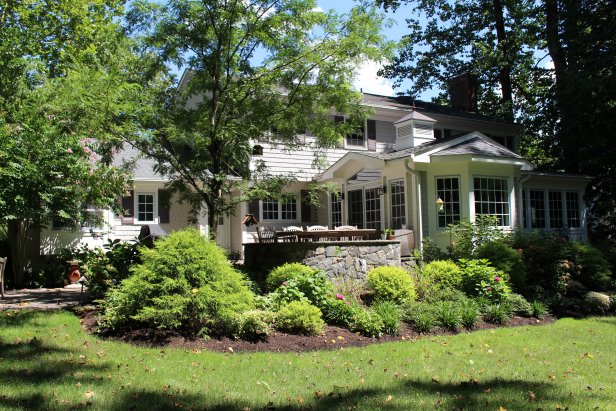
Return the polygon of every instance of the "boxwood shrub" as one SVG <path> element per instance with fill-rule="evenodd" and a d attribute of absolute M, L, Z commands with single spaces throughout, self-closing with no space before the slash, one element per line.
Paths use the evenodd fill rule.
<path fill-rule="evenodd" d="M 284 283 L 297 276 L 304 276 L 304 277 L 312 275 L 317 271 L 310 267 L 299 263 L 286 263 L 272 270 L 268 275 L 266 279 L 266 285 L 267 291 L 273 292 Z"/>
<path fill-rule="evenodd" d="M 374 291 L 374 300 L 378 301 L 382 300 L 387 301 L 392 301 L 398 303 L 403 303 L 407 301 L 413 301 L 416 297 L 416 292 L 415 287 L 409 273 L 402 268 L 398 267 L 383 266 L 374 269 L 369 272 L 367 278 L 367 286 Z"/>

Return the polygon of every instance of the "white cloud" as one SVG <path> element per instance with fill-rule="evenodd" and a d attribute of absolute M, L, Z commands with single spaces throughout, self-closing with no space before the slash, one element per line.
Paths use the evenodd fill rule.
<path fill-rule="evenodd" d="M 323 13 L 324 11 L 323 7 L 317 6 L 310 10 L 313 12 Z"/>
<path fill-rule="evenodd" d="M 382 67 L 382 64 L 371 60 L 368 60 L 361 64 L 357 71 L 354 83 L 355 88 L 359 90 L 360 89 L 364 92 L 369 93 L 390 96 L 394 95 L 393 85 L 393 81 L 384 78 L 377 75 L 377 71 Z"/>

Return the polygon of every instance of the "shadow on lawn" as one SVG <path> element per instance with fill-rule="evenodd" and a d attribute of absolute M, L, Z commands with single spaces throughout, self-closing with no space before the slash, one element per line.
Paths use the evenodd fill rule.
<path fill-rule="evenodd" d="M 0 340 L 0 379 L 2 386 L 0 393 L 0 409 L 11 408 L 33 410 L 48 409 L 56 399 L 43 396 L 37 389 L 41 384 L 61 384 L 68 383 L 95 384 L 100 380 L 97 376 L 102 375 L 111 368 L 107 365 L 101 364 L 91 364 L 79 357 L 78 350 L 71 350 L 46 344 L 35 338 L 25 341 L 17 341 L 10 343 Z M 24 389 L 29 392 L 24 394 Z"/>
<path fill-rule="evenodd" d="M 442 383 L 412 380 L 403 380 L 386 388 L 366 388 L 330 393 L 311 393 L 311 398 L 296 398 L 282 399 L 276 404 L 268 403 L 251 403 L 247 401 L 227 400 L 220 398 L 224 393 L 214 393 L 213 398 L 208 399 L 206 393 L 198 396 L 179 393 L 160 393 L 137 391 L 125 391 L 110 408 L 117 409 L 157 411 L 178 408 L 198 410 L 216 410 L 220 411 L 249 409 L 284 410 L 304 410 L 308 409 L 327 410 L 352 409 L 387 409 L 391 410 L 430 409 L 437 408 L 459 410 L 467 409 L 478 410 L 497 410 L 501 406 L 506 409 L 537 409 L 549 403 L 556 403 L 566 406 L 570 401 L 569 395 L 561 394 L 555 384 L 501 379 L 495 379 L 482 382 L 454 383 Z"/>

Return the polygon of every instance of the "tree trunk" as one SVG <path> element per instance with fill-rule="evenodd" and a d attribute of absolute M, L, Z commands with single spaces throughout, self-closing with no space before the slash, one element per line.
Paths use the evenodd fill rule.
<path fill-rule="evenodd" d="M 30 225 L 28 221 L 24 220 L 13 220 L 8 223 L 8 230 L 9 242 L 11 253 L 11 261 L 13 273 L 13 285 L 16 289 L 23 288 L 25 281 L 26 257 L 26 246 L 28 231 Z"/>
<path fill-rule="evenodd" d="M 499 74 L 498 76 L 502 94 L 501 104 L 506 108 L 506 120 L 513 121 L 514 119 L 513 104 L 513 96 L 511 74 L 511 62 L 509 56 L 508 40 L 505 27 L 504 16 L 504 7 L 501 0 L 493 0 L 493 9 L 498 43 L 497 47 L 500 51 L 505 62 L 499 64 Z"/>
<path fill-rule="evenodd" d="M 580 141 L 579 130 L 576 126 L 576 99 L 566 91 L 575 89 L 572 83 L 573 77 L 570 72 L 569 52 L 570 44 L 574 42 L 574 38 L 566 38 L 575 35 L 571 30 L 571 25 L 576 23 L 572 20 L 578 19 L 579 3 L 575 0 L 567 3 L 568 10 L 563 10 L 564 5 L 557 0 L 545 0 L 546 28 L 546 40 L 549 54 L 554 64 L 555 72 L 555 103 L 559 115 L 558 140 L 562 147 L 562 166 L 566 172 L 576 173 L 580 172 Z M 567 28 L 564 39 L 562 38 L 561 21 Z"/>

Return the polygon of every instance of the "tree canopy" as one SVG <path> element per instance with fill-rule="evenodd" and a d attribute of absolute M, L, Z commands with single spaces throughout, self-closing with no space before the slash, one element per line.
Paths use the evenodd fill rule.
<path fill-rule="evenodd" d="M 43 1 L 6 1 L 0 8 L 0 224 L 7 224 L 15 286 L 23 286 L 26 263 L 26 243 L 30 230 L 37 230 L 55 220 L 82 222 L 89 214 L 84 212 L 86 207 L 113 208 L 127 186 L 129 176 L 125 171 L 111 166 L 114 150 L 118 148 L 116 135 L 134 133 L 137 127 L 133 119 L 140 105 L 135 103 L 140 94 L 140 85 L 130 79 L 129 74 L 137 62 L 128 40 L 116 21 L 123 12 L 122 2 L 113 0 L 87 1 L 83 0 Z"/>
<path fill-rule="evenodd" d="M 250 167 L 253 139 L 270 137 L 274 129 L 277 140 L 292 143 L 298 130 L 308 130 L 316 136 L 321 147 L 332 147 L 366 115 L 359 104 L 360 94 L 352 90 L 351 85 L 357 64 L 364 59 L 380 60 L 387 53 L 388 45 L 379 32 L 382 18 L 373 7 L 361 4 L 344 16 L 318 9 L 314 0 L 259 0 L 248 2 L 242 0 L 216 1 L 171 0 L 163 6 L 146 2 L 137 3 L 129 18 L 131 25 L 139 28 L 146 54 L 157 57 L 159 68 L 164 69 L 173 63 L 186 69 L 180 89 L 170 91 L 162 105 L 163 109 L 151 131 L 133 142 L 148 155 L 159 160 L 159 170 L 172 178 L 171 186 L 181 191 L 192 203 L 197 213 L 207 208 L 211 230 L 215 232 L 220 214 L 229 212 L 241 198 L 231 199 L 228 195 L 238 184 L 237 180 L 250 180 L 254 175 Z M 356 122 L 334 123 L 331 116 L 334 112 L 343 113 Z"/>

